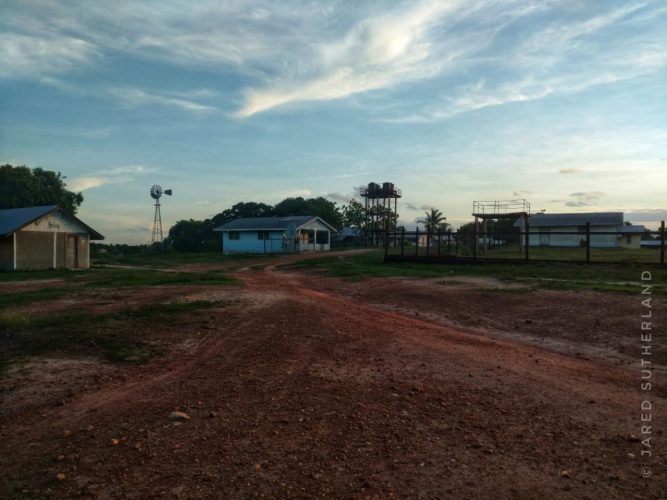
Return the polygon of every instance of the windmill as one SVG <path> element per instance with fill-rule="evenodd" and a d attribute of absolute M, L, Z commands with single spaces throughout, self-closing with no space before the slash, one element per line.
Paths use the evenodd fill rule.
<path fill-rule="evenodd" d="M 163 242 L 163 235 L 160 206 L 160 199 L 163 194 L 171 196 L 173 191 L 170 189 L 163 191 L 162 187 L 156 184 L 150 188 L 150 195 L 155 201 L 155 209 L 151 244 L 153 245 L 157 243 L 161 245 Z"/>

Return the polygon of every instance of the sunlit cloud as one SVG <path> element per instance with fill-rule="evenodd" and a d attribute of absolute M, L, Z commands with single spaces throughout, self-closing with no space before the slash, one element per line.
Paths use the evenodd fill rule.
<path fill-rule="evenodd" d="M 152 104 L 157 105 L 175 108 L 197 114 L 211 113 L 218 110 L 215 107 L 201 104 L 190 100 L 149 93 L 143 90 L 136 88 L 113 88 L 108 91 L 110 95 L 118 99 L 124 106 L 131 107 L 143 106 Z"/>

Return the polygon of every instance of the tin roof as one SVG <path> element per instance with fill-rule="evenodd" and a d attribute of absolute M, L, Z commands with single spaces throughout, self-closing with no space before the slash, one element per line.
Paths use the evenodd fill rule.
<path fill-rule="evenodd" d="M 621 229 L 622 234 L 623 233 L 633 233 L 631 234 L 639 233 L 643 233 L 648 230 L 647 229 L 644 225 L 624 225 Z"/>
<path fill-rule="evenodd" d="M 267 217 L 239 218 L 215 228 L 214 231 L 235 231 L 258 230 L 286 230 L 292 223 L 296 229 L 315 219 L 327 226 L 334 232 L 335 228 L 319 217 L 313 216 L 290 216 L 288 217 Z"/>
<path fill-rule="evenodd" d="M 619 226 L 624 224 L 623 217 L 623 212 L 592 212 L 588 213 L 567 213 L 545 214 L 534 214 L 529 216 L 529 224 L 533 227 L 576 226 L 584 225 L 589 222 L 592 225 L 615 225 Z M 521 226 L 522 220 L 520 219 L 515 222 L 514 226 Z"/>
<path fill-rule="evenodd" d="M 7 237 L 22 228 L 48 214 L 57 210 L 61 212 L 86 228 L 90 234 L 90 240 L 101 240 L 105 238 L 102 235 L 91 228 L 74 216 L 61 208 L 57 205 L 45 205 L 47 206 L 7 209 L 0 210 L 0 237 Z"/>

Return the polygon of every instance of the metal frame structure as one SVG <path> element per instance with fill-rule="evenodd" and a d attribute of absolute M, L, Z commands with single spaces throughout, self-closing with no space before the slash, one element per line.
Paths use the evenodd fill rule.
<path fill-rule="evenodd" d="M 381 185 L 374 182 L 370 182 L 367 187 L 360 188 L 360 194 L 365 200 L 365 224 L 364 233 L 366 246 L 378 246 L 380 242 L 380 234 L 385 239 L 385 234 L 389 227 L 389 215 L 391 211 L 391 200 L 394 199 L 394 215 L 397 215 L 397 200 L 402 197 L 402 192 L 392 182 L 385 182 Z M 376 229 L 377 222 L 383 221 L 381 232 Z"/>
<path fill-rule="evenodd" d="M 150 195 L 155 201 L 155 208 L 152 232 L 151 245 L 159 244 L 162 245 L 164 241 L 160 207 L 162 206 L 159 201 L 163 193 L 170 196 L 172 195 L 172 190 L 170 189 L 163 191 L 162 187 L 156 184 L 150 188 Z"/>
<path fill-rule="evenodd" d="M 473 254 L 475 258 L 479 250 L 479 220 L 483 220 L 484 249 L 487 250 L 489 242 L 488 240 L 487 223 L 489 219 L 523 219 L 523 229 L 526 233 L 524 246 L 527 259 L 529 250 L 528 237 L 529 226 L 528 219 L 530 215 L 530 203 L 525 199 L 514 199 L 512 200 L 478 201 L 473 201 L 473 207 L 472 214 L 475 218 L 475 239 L 473 247 Z"/>

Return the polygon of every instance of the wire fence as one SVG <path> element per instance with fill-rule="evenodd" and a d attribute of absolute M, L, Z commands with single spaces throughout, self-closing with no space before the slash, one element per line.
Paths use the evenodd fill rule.
<path fill-rule="evenodd" d="M 601 230 L 588 224 L 571 231 L 556 231 L 534 230 L 527 224 L 523 230 L 518 228 L 510 231 L 421 231 L 386 231 L 381 238 L 386 261 L 457 262 L 482 261 L 527 261 L 627 263 L 665 264 L 665 221 L 661 222 L 660 230 L 636 232 L 629 229 L 613 231 Z"/>

